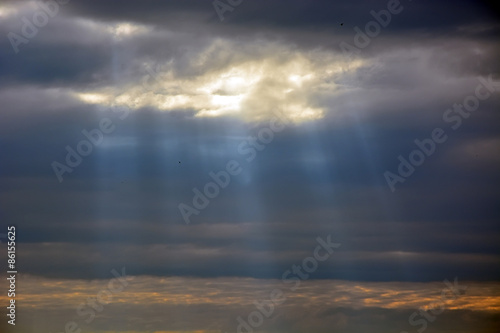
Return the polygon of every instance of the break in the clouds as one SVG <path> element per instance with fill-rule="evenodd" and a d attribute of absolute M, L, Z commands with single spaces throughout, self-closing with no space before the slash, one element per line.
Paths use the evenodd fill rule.
<path fill-rule="evenodd" d="M 219 1 L 231 7 L 215 7 L 211 1 L 3 1 L 0 5 L 0 148 L 3 153 L 0 175 L 1 228 L 17 225 L 19 268 L 28 277 L 19 281 L 20 311 L 26 313 L 24 331 L 56 330 L 63 331 L 75 308 L 108 280 L 110 269 L 124 267 L 138 281 L 106 308 L 89 331 L 236 331 L 236 317 L 249 315 L 249 297 L 273 288 L 286 270 L 312 255 L 316 238 L 330 236 L 342 246 L 311 275 L 304 287 L 261 328 L 269 332 L 325 331 L 333 327 L 348 332 L 415 330 L 407 319 L 418 306 L 425 306 L 444 279 L 457 278 L 470 284 L 472 291 L 447 309 L 425 332 L 453 330 L 493 332 L 498 318 L 499 241 L 500 93 L 500 22 L 494 8 L 485 2 L 461 1 L 292 1 Z M 239 172 L 220 178 L 230 163 L 237 163 Z M 188 225 L 179 205 L 191 206 Z M 65 288 L 52 296 L 43 288 Z M 173 313 L 166 325 L 161 317 L 164 312 Z M 129 317 L 120 325 L 120 315 Z"/>

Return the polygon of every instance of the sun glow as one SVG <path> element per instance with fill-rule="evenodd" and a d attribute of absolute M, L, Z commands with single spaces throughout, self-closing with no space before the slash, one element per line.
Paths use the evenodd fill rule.
<path fill-rule="evenodd" d="M 11 7 L 9 7 L 2 5 L 0 5 L 0 17 L 2 17 L 4 18 L 14 13 L 15 11 L 16 10 Z"/>
<path fill-rule="evenodd" d="M 107 96 L 103 94 L 93 93 L 80 93 L 76 95 L 79 99 L 87 103 L 92 104 L 100 104 L 104 103 L 108 101 L 108 97 Z"/>
<path fill-rule="evenodd" d="M 130 23 L 126 22 L 123 22 L 106 27 L 107 32 L 120 39 L 121 38 L 127 37 L 135 34 L 139 34 L 148 32 L 149 30 L 147 27 L 140 25 Z"/>
<path fill-rule="evenodd" d="M 364 64 L 359 60 L 346 61 L 327 54 L 303 54 L 298 52 L 290 55 L 284 59 L 278 58 L 273 54 L 254 60 L 224 65 L 216 70 L 203 70 L 214 49 L 209 48 L 189 61 L 187 69 L 200 67 L 199 73 L 192 75 L 188 69 L 186 74 L 175 70 L 175 65 L 171 59 L 158 63 L 142 63 L 140 67 L 149 69 L 138 73 L 137 82 L 119 87 L 106 88 L 106 95 L 99 92 L 88 92 L 77 94 L 80 99 L 87 103 L 99 103 L 111 106 L 126 106 L 132 109 L 149 107 L 164 111 L 195 111 L 195 117 L 216 117 L 230 115 L 235 115 L 247 121 L 263 120 L 270 119 L 277 110 L 286 113 L 295 123 L 320 119 L 325 116 L 327 106 L 316 103 L 312 106 L 311 101 L 319 94 L 332 96 L 338 93 L 337 79 L 349 71 L 355 70 Z M 118 36 L 127 36 L 138 32 L 137 27 L 126 23 L 113 26 L 113 32 Z M 217 43 L 220 48 L 231 48 L 223 43 Z M 116 96 L 111 99 L 106 96 Z"/>

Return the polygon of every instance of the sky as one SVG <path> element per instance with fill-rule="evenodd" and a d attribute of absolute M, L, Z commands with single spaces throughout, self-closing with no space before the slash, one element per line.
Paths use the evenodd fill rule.
<path fill-rule="evenodd" d="M 7 227 L 16 226 L 16 297 L 8 296 L 9 280 L 2 277 L 0 299 L 2 310 L 1 332 L 197 333 L 448 332 L 498 332 L 500 325 L 500 113 L 500 16 L 488 1 L 451 1 L 224 0 L 216 1 L 4 0 L 0 1 L 0 231 L 2 276 L 7 276 Z M 16 301 L 15 327 L 6 309 L 11 299 Z"/>

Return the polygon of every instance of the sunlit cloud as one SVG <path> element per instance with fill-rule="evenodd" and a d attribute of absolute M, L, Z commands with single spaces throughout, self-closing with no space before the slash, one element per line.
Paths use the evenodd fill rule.
<path fill-rule="evenodd" d="M 122 23 L 117 23 L 106 27 L 106 31 L 110 33 L 114 36 L 119 39 L 139 34 L 144 34 L 151 30 L 143 25 L 139 25 L 127 22 Z"/>
<path fill-rule="evenodd" d="M 242 278 L 210 278 L 153 277 L 143 276 L 135 278 L 128 288 L 113 298 L 113 302 L 120 302 L 126 304 L 138 304 L 167 303 L 179 305 L 184 304 L 215 304 L 228 306 L 235 305 L 250 305 L 258 298 L 264 299 L 273 288 L 280 288 L 288 292 L 287 299 L 292 305 L 298 302 L 310 303 L 310 306 L 332 306 L 358 308 L 374 306 L 391 309 L 409 309 L 427 306 L 440 299 L 442 290 L 447 288 L 443 282 L 418 283 L 410 282 L 359 282 L 336 280 L 321 280 L 303 281 L 297 292 L 291 292 L 281 280 Z M 107 286 L 108 280 L 85 281 L 81 280 L 57 280 L 23 275 L 21 280 L 24 293 L 20 293 L 19 300 L 28 306 L 57 308 L 69 306 L 94 295 Z M 455 299 L 446 300 L 448 309 L 469 309 L 481 311 L 500 311 L 500 284 L 493 282 L 486 283 L 463 281 L 459 281 L 459 285 L 467 287 L 466 293 Z M 7 299 L 5 295 L 0 298 Z"/>
<path fill-rule="evenodd" d="M 0 4 L 0 17 L 5 18 L 12 17 L 12 16 L 21 18 L 19 14 L 29 14 L 35 11 L 40 10 L 40 8 L 36 1 L 19 1 L 14 5 L 4 4 Z"/>
<path fill-rule="evenodd" d="M 103 94 L 93 93 L 80 93 L 76 94 L 79 99 L 84 102 L 90 104 L 102 104 L 108 101 L 109 97 Z"/>
<path fill-rule="evenodd" d="M 205 64 L 215 43 L 221 49 L 238 51 L 230 41 L 222 42 L 218 39 L 202 53 L 190 59 L 189 66 L 195 68 L 200 67 L 200 74 L 192 76 L 183 76 L 175 71 L 175 62 L 167 61 L 161 64 L 143 63 L 142 67 L 146 69 L 138 78 L 124 84 L 125 88 L 102 88 L 111 91 L 115 98 L 105 98 L 101 91 L 78 93 L 79 98 L 84 102 L 126 106 L 135 109 L 150 107 L 163 111 L 182 110 L 196 110 L 196 117 L 214 117 L 232 115 L 249 121 L 269 119 L 278 109 L 288 115 L 291 120 L 297 123 L 320 119 L 325 116 L 328 106 L 318 104 L 314 97 L 318 94 L 327 94 L 336 95 L 339 91 L 339 85 L 334 82 L 338 76 L 357 69 L 364 64 L 360 59 L 348 61 L 325 51 L 318 51 L 306 53 L 281 45 L 268 44 L 269 51 L 264 47 L 260 58 L 225 63 L 218 69 L 207 68 Z M 136 31 L 125 24 L 119 31 Z M 151 68 L 161 68 L 160 72 L 152 71 Z M 276 54 L 276 48 L 281 52 Z"/>
<path fill-rule="evenodd" d="M 3 5 L 0 5 L 0 16 L 1 18 L 5 18 L 8 16 L 15 14 L 17 11 L 16 7 Z"/>
<path fill-rule="evenodd" d="M 105 306 L 107 313 L 115 313 L 119 311 L 130 313 L 141 313 L 141 317 L 131 316 L 125 319 L 128 325 L 144 327 L 146 323 L 153 321 L 166 309 L 175 310 L 178 315 L 186 315 L 188 319 L 196 316 L 191 309 L 204 309 L 202 316 L 197 318 L 196 326 L 214 329 L 213 322 L 222 312 L 226 314 L 235 312 L 243 315 L 255 306 L 253 302 L 261 302 L 269 298 L 270 291 L 277 288 L 286 293 L 286 302 L 276 308 L 277 313 L 299 314 L 307 308 L 315 312 L 325 312 L 334 309 L 351 309 L 357 311 L 378 309 L 395 310 L 409 314 L 419 308 L 428 309 L 432 304 L 441 299 L 441 291 L 447 287 L 443 282 L 418 283 L 406 282 L 362 282 L 335 280 L 319 280 L 303 281 L 299 289 L 293 292 L 280 280 L 241 278 L 192 278 L 136 276 L 124 290 L 114 295 Z M 58 280 L 23 275 L 19 277 L 20 293 L 16 298 L 28 312 L 41 310 L 54 316 L 77 307 L 106 288 L 110 280 Z M 471 310 L 491 313 L 500 311 L 500 284 L 495 282 L 484 283 L 459 281 L 460 285 L 467 287 L 466 293 L 455 298 L 446 300 L 444 304 L 446 310 Z M 174 321 L 169 327 L 174 332 Z M 4 301 L 8 298 L 3 295 L 0 300 Z M 47 323 L 40 322 L 41 328 Z M 2 287 L 7 283 L 1 282 Z M 60 320 L 66 319 L 62 315 Z"/>

